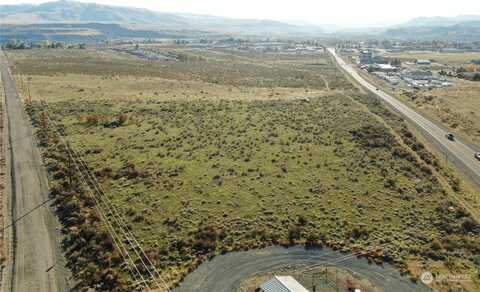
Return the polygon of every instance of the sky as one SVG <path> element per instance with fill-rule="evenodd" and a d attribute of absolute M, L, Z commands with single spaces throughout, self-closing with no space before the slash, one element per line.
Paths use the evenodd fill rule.
<path fill-rule="evenodd" d="M 163 12 L 176 12 L 202 14 L 241 18 L 267 19 L 287 21 L 299 21 L 314 24 L 333 24 L 346 27 L 359 26 L 381 26 L 401 23 L 418 16 L 437 16 L 480 15 L 480 0 L 353 0 L 289 0 L 199 0 L 81 0 L 81 2 L 92 2 L 109 5 L 140 7 Z M 37 3 L 50 2 L 41 0 L 0 0 L 0 4 Z"/>

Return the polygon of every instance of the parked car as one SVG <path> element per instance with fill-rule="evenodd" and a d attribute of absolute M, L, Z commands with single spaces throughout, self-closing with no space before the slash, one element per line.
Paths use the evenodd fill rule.
<path fill-rule="evenodd" d="M 449 133 L 445 135 L 448 140 L 453 141 L 455 140 L 455 136 L 451 133 Z"/>
<path fill-rule="evenodd" d="M 480 161 L 480 152 L 476 152 L 474 155 L 475 158 Z"/>

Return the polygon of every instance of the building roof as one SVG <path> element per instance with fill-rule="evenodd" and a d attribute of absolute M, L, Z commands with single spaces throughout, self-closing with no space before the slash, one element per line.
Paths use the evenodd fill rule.
<path fill-rule="evenodd" d="M 389 64 L 377 64 L 378 68 L 382 70 L 396 70 L 397 68 Z"/>
<path fill-rule="evenodd" d="M 407 73 L 407 75 L 414 76 L 433 76 L 433 73 L 430 71 L 411 71 Z"/>
<path fill-rule="evenodd" d="M 430 64 L 431 62 L 430 60 L 426 59 L 417 59 L 416 62 L 418 64 Z"/>
<path fill-rule="evenodd" d="M 305 288 L 291 276 L 274 276 L 273 278 L 259 286 L 263 291 L 268 292 L 307 292 L 309 291 Z"/>

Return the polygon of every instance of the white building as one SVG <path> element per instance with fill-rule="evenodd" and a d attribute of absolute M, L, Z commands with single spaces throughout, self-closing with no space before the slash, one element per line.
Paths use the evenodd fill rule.
<path fill-rule="evenodd" d="M 417 59 L 416 62 L 417 65 L 431 65 L 431 60 L 423 59 Z"/>
<path fill-rule="evenodd" d="M 266 282 L 260 285 L 256 290 L 258 292 L 310 292 L 305 288 L 291 276 L 274 276 L 273 278 Z"/>
<path fill-rule="evenodd" d="M 374 66 L 378 69 L 377 70 L 384 72 L 393 72 L 398 70 L 398 68 L 393 66 L 389 64 L 377 64 Z"/>

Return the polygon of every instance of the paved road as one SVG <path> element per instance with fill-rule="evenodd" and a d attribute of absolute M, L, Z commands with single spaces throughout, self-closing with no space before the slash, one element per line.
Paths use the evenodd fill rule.
<path fill-rule="evenodd" d="M 32 130 L 26 117 L 4 54 L 0 49 L 0 62 L 1 72 L 6 99 L 6 109 L 8 121 L 8 140 L 11 148 L 6 150 L 10 165 L 11 179 L 10 186 L 12 218 L 22 218 L 13 223 L 13 254 L 11 276 L 11 291 L 37 291 L 41 292 L 54 291 L 67 291 L 66 271 L 63 265 L 64 261 L 59 251 L 59 245 L 55 228 L 57 222 L 48 201 L 48 187 L 45 170 L 41 162 L 40 155 L 32 137 Z"/>
<path fill-rule="evenodd" d="M 345 63 L 336 53 L 334 49 L 330 48 L 328 50 L 332 55 L 340 66 L 360 84 L 383 100 L 414 123 L 420 129 L 431 138 L 434 143 L 441 151 L 447 155 L 448 159 L 454 163 L 458 167 L 480 188 L 480 161 L 474 158 L 474 153 L 479 150 L 474 146 L 461 141 L 457 138 L 454 142 L 445 138 L 447 131 L 424 117 L 394 97 L 380 90 L 360 76 L 352 65 Z"/>
<path fill-rule="evenodd" d="M 273 247 L 263 249 L 240 252 L 235 252 L 215 257 L 212 261 L 205 262 L 185 278 L 181 285 L 175 292 L 188 292 L 192 291 L 201 292 L 231 292 L 238 288 L 242 280 L 259 273 L 272 271 L 276 269 L 293 265 L 312 265 L 335 266 L 352 271 L 372 282 L 376 287 L 385 292 L 394 291 L 398 292 L 409 291 L 432 291 L 428 287 L 422 284 L 414 285 L 408 277 L 402 277 L 396 269 L 388 265 L 383 267 L 371 264 L 364 258 L 351 257 L 339 262 L 345 255 L 328 249 L 307 250 L 299 245 L 291 248 Z"/>

